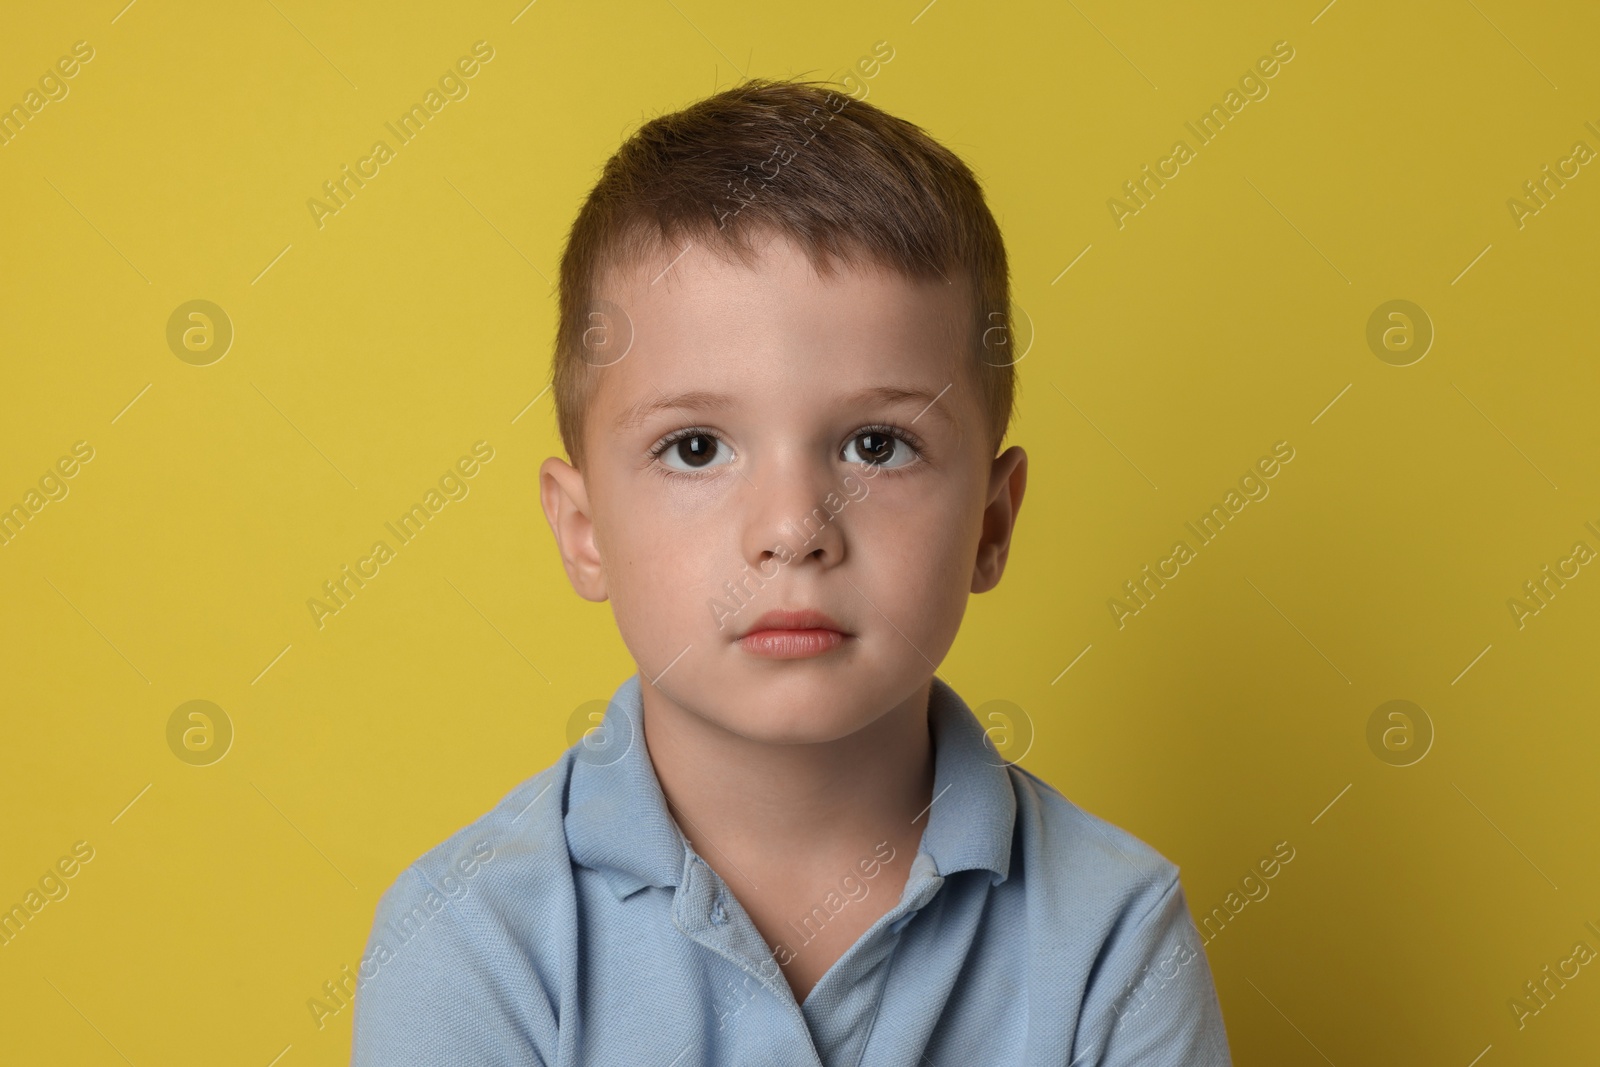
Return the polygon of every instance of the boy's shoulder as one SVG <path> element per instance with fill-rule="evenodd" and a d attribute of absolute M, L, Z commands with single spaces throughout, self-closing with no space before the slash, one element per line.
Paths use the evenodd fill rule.
<path fill-rule="evenodd" d="M 371 933 L 357 972 L 360 987 L 353 1039 L 353 1063 L 446 1062 L 470 1047 L 488 1062 L 493 1050 L 485 1045 L 510 1014 L 540 1032 L 554 1032 L 559 1010 L 551 991 L 563 988 L 563 963 L 574 939 L 575 886 L 565 838 L 563 813 L 574 758 L 570 748 L 548 767 L 517 785 L 488 811 L 425 852 L 395 877 L 377 902 Z"/>
<path fill-rule="evenodd" d="M 1111 915 L 1154 910 L 1171 892 L 1181 892 L 1178 866 L 1141 838 L 1105 819 L 1084 810 L 1053 785 L 1026 769 L 1012 763 L 1006 768 L 1017 803 L 1013 850 L 1013 874 L 1020 869 L 1031 896 L 1072 908 L 1076 914 L 1089 907 Z"/>
<path fill-rule="evenodd" d="M 1031 987 L 1063 990 L 1068 1003 L 1055 1006 L 1075 1018 L 1074 1048 L 1098 1049 L 1101 1063 L 1230 1064 L 1220 1008 L 1204 951 L 1205 939 L 1193 924 L 1177 865 L 1132 833 L 1085 810 L 1033 773 L 1013 765 L 1006 767 L 1017 802 L 1012 874 L 1023 874 L 1012 917 L 1028 931 L 1027 981 Z"/>
<path fill-rule="evenodd" d="M 492 864 L 511 866 L 554 866 L 552 859 L 564 866 L 566 857 L 563 823 L 565 802 L 574 762 L 571 749 L 562 752 L 555 761 L 511 788 L 487 811 L 420 855 L 411 865 L 426 876 L 444 877 L 464 852 L 483 842 L 496 853 Z"/>
<path fill-rule="evenodd" d="M 378 909 L 379 916 L 411 913 L 414 898 L 420 895 L 431 901 L 430 914 L 437 914 L 448 906 L 457 921 L 469 920 L 474 924 L 512 918 L 503 912 L 518 900 L 528 902 L 571 891 L 572 876 L 564 829 L 564 808 L 573 765 L 573 753 L 569 748 L 550 765 L 515 786 L 490 809 L 420 855 L 395 877 L 382 896 Z M 524 922 L 535 917 L 531 915 L 518 917 Z"/>

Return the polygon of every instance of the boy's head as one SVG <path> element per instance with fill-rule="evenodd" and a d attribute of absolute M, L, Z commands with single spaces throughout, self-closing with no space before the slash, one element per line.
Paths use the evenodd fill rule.
<path fill-rule="evenodd" d="M 997 455 L 1011 416 L 1014 379 L 1006 257 L 1001 235 L 970 169 L 921 130 L 870 105 L 801 82 L 752 81 L 644 125 L 611 159 L 574 223 L 561 266 L 560 321 L 552 377 L 560 431 L 571 463 L 552 457 L 541 470 L 541 497 L 573 586 L 587 600 L 609 599 L 650 701 L 662 697 L 725 730 L 771 743 L 823 742 L 858 731 L 925 685 L 954 640 L 969 595 L 998 583 L 1025 483 L 1025 457 L 1018 447 Z M 820 611 L 831 623 L 771 617 L 783 611 Z M 807 624 L 809 635 L 772 633 Z"/>

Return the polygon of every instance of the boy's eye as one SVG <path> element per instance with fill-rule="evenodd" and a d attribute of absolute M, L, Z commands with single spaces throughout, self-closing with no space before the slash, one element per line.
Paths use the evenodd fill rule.
<path fill-rule="evenodd" d="M 903 441 L 880 430 L 864 430 L 853 437 L 844 449 L 844 457 L 847 461 L 885 468 L 896 468 L 911 462 L 915 457 L 914 451 Z M 851 455 L 852 449 L 857 455 Z"/>
<path fill-rule="evenodd" d="M 658 454 L 668 467 L 678 470 L 700 470 L 732 459 L 731 450 L 727 448 L 716 438 L 704 433 L 692 433 L 667 443 Z"/>

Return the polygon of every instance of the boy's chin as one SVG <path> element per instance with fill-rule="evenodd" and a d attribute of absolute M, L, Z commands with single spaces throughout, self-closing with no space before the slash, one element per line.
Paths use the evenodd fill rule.
<path fill-rule="evenodd" d="M 751 698 L 730 703 L 726 693 L 720 694 L 714 705 L 701 711 L 701 715 L 725 730 L 749 741 L 773 745 L 823 744 L 845 738 L 867 727 L 884 709 L 857 706 L 858 699 L 843 699 L 836 693 L 819 694 L 813 698 L 754 694 Z"/>

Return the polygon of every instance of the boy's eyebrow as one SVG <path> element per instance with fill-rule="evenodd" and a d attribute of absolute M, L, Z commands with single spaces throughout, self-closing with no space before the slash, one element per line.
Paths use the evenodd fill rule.
<path fill-rule="evenodd" d="M 945 419 L 950 426 L 959 432 L 959 426 L 955 417 L 941 402 L 951 386 L 947 385 L 936 393 L 913 387 L 881 386 L 862 390 L 844 399 L 847 404 L 870 402 L 889 404 L 916 402 L 919 406 L 919 412 L 911 421 L 915 421 L 931 410 Z"/>
<path fill-rule="evenodd" d="M 616 422 L 616 430 L 621 431 L 635 428 L 657 412 L 667 409 L 697 409 L 702 410 L 725 409 L 736 404 L 736 398 L 728 394 L 699 390 L 693 390 L 670 395 L 660 394 L 632 405 Z M 953 427 L 959 429 L 955 417 L 941 402 L 949 386 L 935 393 L 923 389 L 894 386 L 878 386 L 861 390 L 841 400 L 848 405 L 867 403 L 892 404 L 915 402 L 921 406 L 916 419 L 932 409 Z"/>
<path fill-rule="evenodd" d="M 654 398 L 643 400 L 633 405 L 620 416 L 616 423 L 616 430 L 621 431 L 635 428 L 657 412 L 669 408 L 723 409 L 734 405 L 737 401 L 731 395 L 700 390 L 693 390 L 666 396 L 658 392 Z"/>

